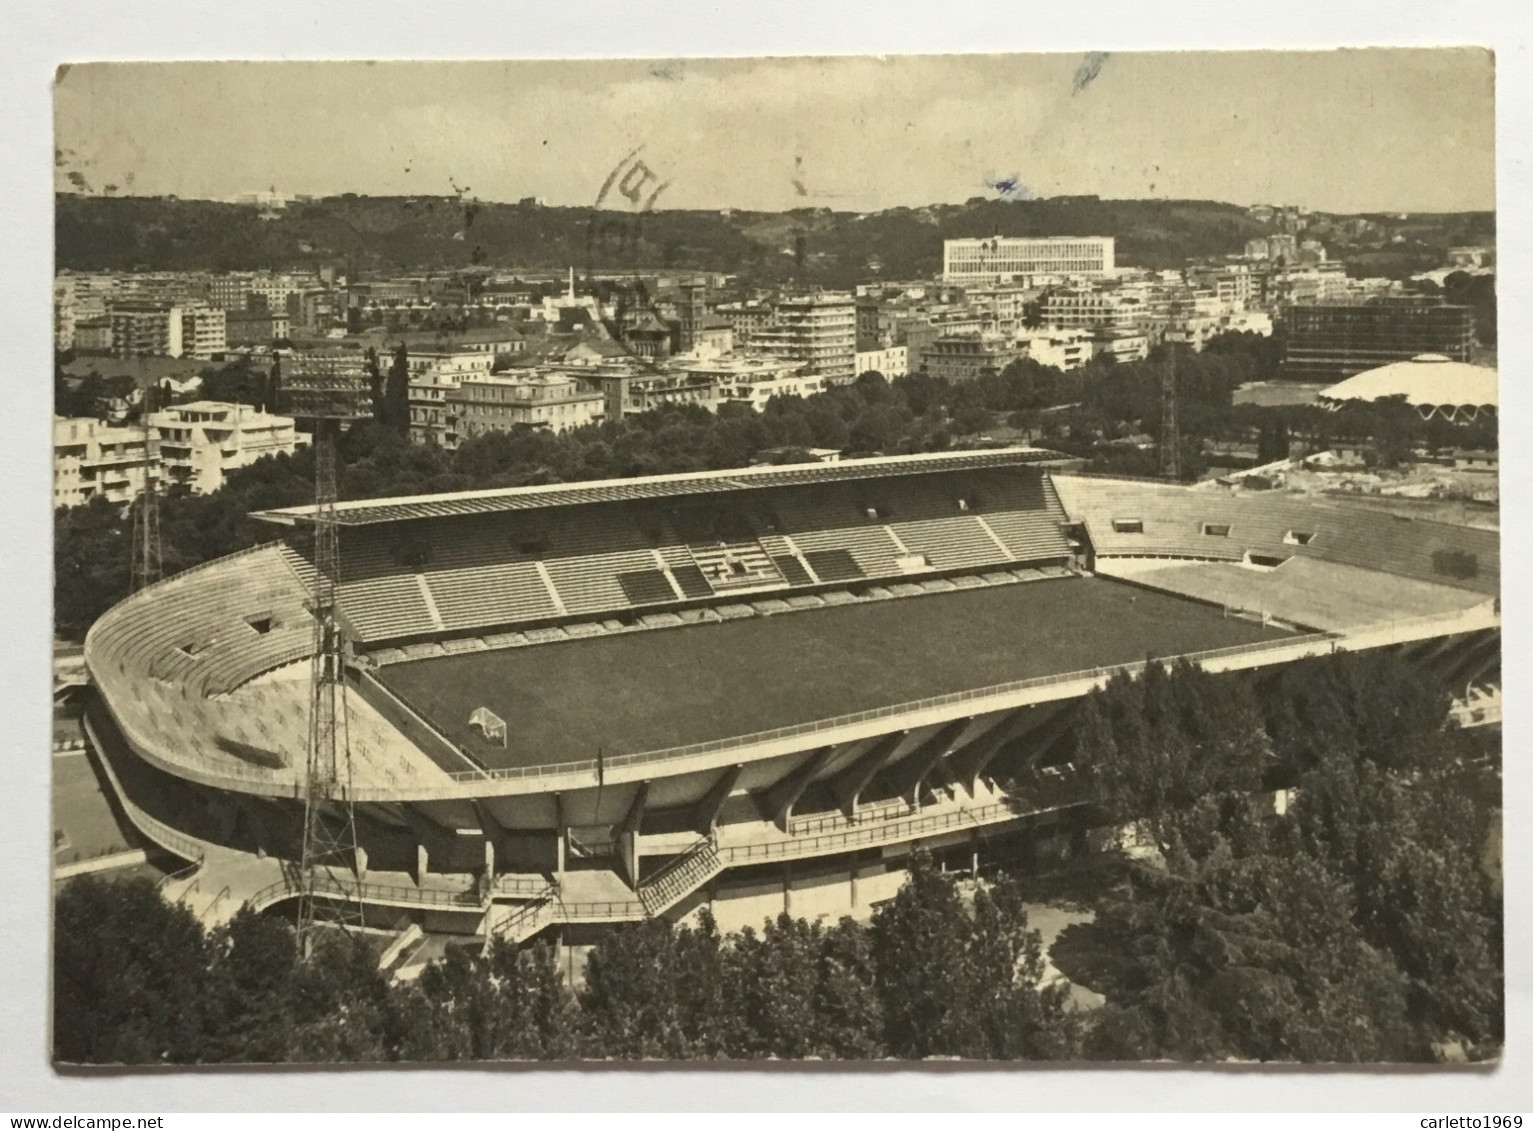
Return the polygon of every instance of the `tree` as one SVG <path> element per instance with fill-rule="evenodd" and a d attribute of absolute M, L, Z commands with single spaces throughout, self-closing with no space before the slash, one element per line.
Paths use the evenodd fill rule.
<path fill-rule="evenodd" d="M 189 1064 L 204 1060 L 204 1036 L 209 1027 L 209 948 L 196 919 L 184 908 L 165 903 L 148 880 L 113 881 L 87 876 L 68 882 L 55 901 L 53 964 L 54 1013 L 53 1020 L 54 1057 L 61 1062 L 83 1064 Z"/>
<path fill-rule="evenodd" d="M 396 433 L 408 437 L 410 425 L 409 390 L 409 364 L 406 346 L 401 342 L 395 353 L 387 375 L 384 387 L 382 423 Z"/>
<path fill-rule="evenodd" d="M 1122 673 L 1085 699 L 1076 733 L 1076 764 L 1087 777 L 1095 803 L 1112 821 L 1136 821 L 1153 836 L 1163 854 L 1169 852 L 1178 838 L 1179 815 L 1203 796 L 1226 791 L 1249 791 L 1258 788 L 1271 759 L 1262 716 L 1243 676 L 1213 676 L 1184 659 L 1173 667 L 1153 662 L 1137 677 Z"/>
<path fill-rule="evenodd" d="M 886 1046 L 891 1055 L 902 1057 L 959 1056 L 967 1059 L 1062 1056 L 1070 1046 L 1061 987 L 1040 988 L 1043 967 L 1040 936 L 1028 928 L 1019 890 L 1005 883 L 992 892 L 976 892 L 972 909 L 964 906 L 953 878 L 938 871 L 928 854 L 912 856 L 908 879 L 894 899 L 876 910 L 871 927 L 876 988 L 883 1007 Z"/>
<path fill-rule="evenodd" d="M 585 984 L 578 996 L 585 1033 L 596 1055 L 629 1059 L 714 1058 L 739 1045 L 729 1029 L 722 969 L 721 941 L 711 916 L 704 910 L 698 928 L 672 926 L 661 919 L 617 927 L 593 947 L 588 957 Z"/>
<path fill-rule="evenodd" d="M 568 1058 L 579 1050 L 573 997 L 563 983 L 552 947 L 542 943 L 525 948 L 497 939 L 487 954 L 461 947 L 451 948 L 444 959 L 429 964 L 415 984 L 395 990 L 392 1006 L 402 1060 L 528 1060 Z"/>

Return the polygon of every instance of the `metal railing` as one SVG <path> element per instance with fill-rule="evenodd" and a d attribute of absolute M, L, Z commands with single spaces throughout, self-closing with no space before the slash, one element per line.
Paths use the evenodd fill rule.
<path fill-rule="evenodd" d="M 718 856 L 725 867 L 864 847 L 934 835 L 953 830 L 976 827 L 1034 815 L 1051 809 L 1030 808 L 1014 802 L 999 802 L 984 806 L 893 821 L 887 821 L 844 832 L 755 844 L 720 847 Z M 1070 802 L 1053 808 L 1072 808 L 1085 802 Z"/>
<path fill-rule="evenodd" d="M 485 900 L 478 891 L 471 889 L 459 892 L 362 881 L 345 881 L 329 875 L 316 874 L 314 891 L 322 895 L 379 903 L 396 903 L 454 910 L 475 911 L 484 909 Z M 284 899 L 299 896 L 303 887 L 301 878 L 295 874 L 288 875 L 258 891 L 247 900 L 254 910 L 262 910 Z"/>
<path fill-rule="evenodd" d="M 850 829 L 861 825 L 913 815 L 919 810 L 915 805 L 901 798 L 894 801 L 878 803 L 859 808 L 853 816 L 837 812 L 808 817 L 791 817 L 788 822 L 788 833 L 795 836 Z"/>
<path fill-rule="evenodd" d="M 700 839 L 657 871 L 655 875 L 640 885 L 638 894 L 647 914 L 652 916 L 661 912 L 692 891 L 723 869 L 714 840 L 710 835 Z"/>

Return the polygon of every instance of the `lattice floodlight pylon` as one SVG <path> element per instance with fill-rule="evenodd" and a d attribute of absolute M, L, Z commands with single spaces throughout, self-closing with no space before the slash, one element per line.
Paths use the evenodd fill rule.
<path fill-rule="evenodd" d="M 352 772 L 344 672 L 345 644 L 337 614 L 339 555 L 334 506 L 336 499 L 335 445 L 331 427 L 322 421 L 315 431 L 316 485 L 317 503 L 313 522 L 314 588 L 311 608 L 314 624 L 308 744 L 304 789 L 305 807 L 297 923 L 300 958 L 311 954 L 316 933 L 329 925 L 344 927 L 362 925 L 361 876 L 352 795 Z"/>
<path fill-rule="evenodd" d="M 503 748 L 507 743 L 507 733 L 505 721 L 488 708 L 482 706 L 475 709 L 471 714 L 469 720 L 470 727 L 479 731 L 486 741 L 498 743 Z"/>
<path fill-rule="evenodd" d="M 151 386 L 144 394 L 140 409 L 140 422 L 143 450 L 141 489 L 132 509 L 131 591 L 136 592 L 160 580 L 163 572 L 159 516 L 158 487 L 159 465 L 157 432 L 153 425 L 152 416 L 155 406 L 155 389 Z"/>

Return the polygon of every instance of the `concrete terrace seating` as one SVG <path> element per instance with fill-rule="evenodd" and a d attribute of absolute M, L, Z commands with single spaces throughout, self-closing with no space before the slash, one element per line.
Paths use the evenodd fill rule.
<path fill-rule="evenodd" d="M 677 504 L 617 502 L 543 508 L 344 528 L 341 534 L 340 604 L 349 624 L 365 643 L 494 629 L 565 617 L 594 617 L 681 600 L 705 599 L 734 590 L 749 591 L 902 576 L 901 554 L 922 554 L 934 570 L 977 569 L 1068 557 L 1069 547 L 1058 526 L 1064 515 L 1040 471 L 1026 469 L 770 487 Z M 311 582 L 314 568 L 295 550 L 286 551 L 295 570 Z"/>
<path fill-rule="evenodd" d="M 983 514 L 983 520 L 1007 548 L 1014 560 L 1024 561 L 1069 557 L 1070 548 L 1057 519 L 1046 511 L 999 511 Z"/>
<path fill-rule="evenodd" d="M 453 630 L 544 618 L 556 615 L 557 609 L 536 567 L 529 562 L 505 562 L 466 569 L 429 571 L 425 577 L 445 628 Z"/>
<path fill-rule="evenodd" d="M 205 567 L 219 570 L 218 584 L 209 584 L 201 569 L 173 577 L 153 588 L 153 600 L 132 598 L 92 631 L 92 655 L 97 660 L 164 681 L 181 684 L 197 695 L 223 694 L 258 675 L 305 655 L 312 647 L 312 621 L 305 606 L 307 592 L 276 546 L 266 546 Z"/>
<path fill-rule="evenodd" d="M 1085 521 L 1098 556 L 1204 557 L 1238 561 L 1248 553 L 1273 562 L 1299 555 L 1495 594 L 1499 592 L 1499 540 L 1497 532 L 1400 517 L 1389 513 L 1269 493 L 1232 494 L 1222 490 L 1198 490 L 1134 482 L 1061 477 L 1060 493 L 1078 520 Z M 1139 523 L 1138 533 L 1128 524 Z"/>
<path fill-rule="evenodd" d="M 933 568 L 940 569 L 980 567 L 1008 562 L 1013 556 L 1004 551 L 985 531 L 976 516 L 957 514 L 952 516 L 908 522 L 891 522 L 889 527 L 912 552 L 924 554 Z"/>
<path fill-rule="evenodd" d="M 366 640 L 433 631 L 437 627 L 423 596 L 413 570 L 398 563 L 393 542 L 385 531 L 372 528 L 345 528 L 340 535 L 340 576 L 337 594 L 342 611 L 354 629 Z M 311 585 L 315 567 L 295 550 L 302 563 L 294 566 Z"/>
<path fill-rule="evenodd" d="M 850 555 L 865 576 L 890 576 L 898 574 L 898 547 L 882 523 L 870 519 L 860 510 L 861 496 L 845 484 L 830 484 L 816 491 L 775 491 L 772 504 L 779 523 L 777 533 L 788 535 L 807 557 L 822 552 L 843 551 Z"/>
<path fill-rule="evenodd" d="M 585 614 L 628 608 L 630 603 L 617 579 L 618 574 L 656 569 L 654 547 L 621 507 L 593 506 L 571 509 L 551 516 L 547 528 L 547 547 L 543 555 L 544 565 L 568 613 Z"/>

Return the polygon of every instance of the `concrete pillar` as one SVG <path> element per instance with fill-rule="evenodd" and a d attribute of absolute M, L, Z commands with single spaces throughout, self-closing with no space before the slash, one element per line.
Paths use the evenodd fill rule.
<path fill-rule="evenodd" d="M 486 883 L 492 884 L 495 877 L 495 849 L 493 840 L 487 838 L 484 843 L 484 867 Z"/>
<path fill-rule="evenodd" d="M 792 867 L 790 863 L 785 863 L 783 867 L 783 914 L 792 915 Z"/>
<path fill-rule="evenodd" d="M 355 849 L 355 869 L 358 880 L 363 880 L 366 878 L 368 863 L 368 859 L 366 849 L 359 845 Z"/>
<path fill-rule="evenodd" d="M 556 858 L 555 872 L 561 881 L 564 876 L 566 865 L 566 840 L 567 830 L 562 827 L 556 830 L 555 836 Z"/>
<path fill-rule="evenodd" d="M 423 844 L 417 843 L 417 852 L 416 877 L 418 885 L 423 885 L 429 870 L 429 855 L 427 847 Z"/>
<path fill-rule="evenodd" d="M 859 897 L 858 885 L 859 875 L 859 866 L 855 858 L 850 865 L 849 874 L 850 879 L 849 886 L 849 904 L 853 910 L 857 909 Z"/>
<path fill-rule="evenodd" d="M 979 864 L 979 836 L 977 830 L 971 832 L 971 859 L 970 876 L 971 880 L 977 880 Z"/>

